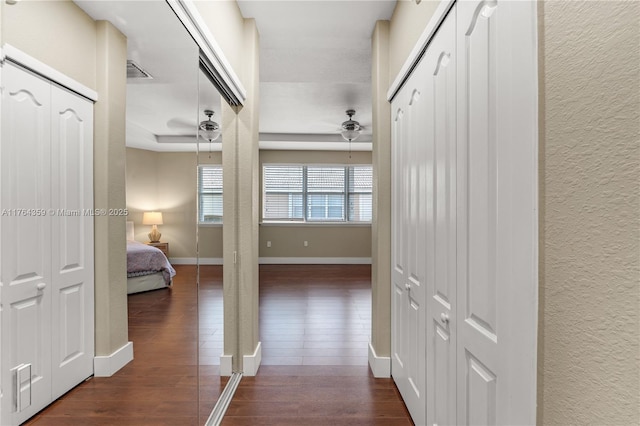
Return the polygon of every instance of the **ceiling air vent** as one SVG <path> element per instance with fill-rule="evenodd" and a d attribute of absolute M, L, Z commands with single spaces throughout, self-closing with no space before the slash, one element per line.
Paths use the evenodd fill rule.
<path fill-rule="evenodd" d="M 153 79 L 153 77 L 146 71 L 132 60 L 127 60 L 127 79 Z"/>

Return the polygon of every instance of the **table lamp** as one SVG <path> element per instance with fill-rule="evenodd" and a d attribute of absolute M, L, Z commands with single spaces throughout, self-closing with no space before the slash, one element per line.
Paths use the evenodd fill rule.
<path fill-rule="evenodd" d="M 143 225 L 152 225 L 152 229 L 148 236 L 151 242 L 154 243 L 159 242 L 162 234 L 158 230 L 157 225 L 163 225 L 162 212 L 144 212 L 143 217 Z"/>

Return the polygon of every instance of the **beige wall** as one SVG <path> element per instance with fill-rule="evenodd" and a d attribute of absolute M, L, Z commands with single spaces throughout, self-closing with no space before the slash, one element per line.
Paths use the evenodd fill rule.
<path fill-rule="evenodd" d="M 408 56 L 421 35 L 440 2 L 440 0 L 423 0 L 418 4 L 413 0 L 398 0 L 390 22 L 389 57 L 388 61 L 389 73 L 389 83 L 393 82 Z"/>
<path fill-rule="evenodd" d="M 170 258 L 194 259 L 197 257 L 196 248 L 197 198 L 197 171 L 198 159 L 195 153 L 173 153 L 157 152 L 132 148 L 127 148 L 126 153 L 127 164 L 126 173 L 127 207 L 129 211 L 128 220 L 134 221 L 136 241 L 147 242 L 150 226 L 142 225 L 142 214 L 146 211 L 157 210 L 163 213 L 163 225 L 158 227 L 162 235 L 161 240 L 169 243 Z M 211 258 L 222 259 L 222 226 L 199 226 L 199 258 L 204 259 Z M 213 152 L 210 161 L 208 155 L 200 155 L 200 164 L 221 164 L 221 152 Z"/>
<path fill-rule="evenodd" d="M 99 99 L 94 109 L 94 204 L 96 208 L 124 208 L 124 122 L 126 39 L 113 27 L 103 22 L 95 22 L 71 1 L 40 1 L 26 0 L 13 5 L 2 2 L 2 41 L 8 43 L 90 88 L 97 91 Z M 95 317 L 96 355 L 109 355 L 124 345 L 128 339 L 126 303 L 126 254 L 124 240 L 124 217 L 96 217 L 95 222 L 95 288 L 96 294 Z"/>
<path fill-rule="evenodd" d="M 92 89 L 96 90 L 96 29 L 94 21 L 72 2 L 66 0 L 52 1 L 24 0 L 14 5 L 7 5 L 3 0 L 2 5 L 3 12 L 2 21 L 2 41 L 12 45 Z"/>
<path fill-rule="evenodd" d="M 640 422 L 640 247 L 640 172 L 640 2 L 551 1 L 541 4 L 540 41 L 540 210 L 541 214 L 540 267 L 538 423 L 548 425 L 583 424 L 631 425 Z"/>
<path fill-rule="evenodd" d="M 372 88 L 374 137 L 373 144 L 372 161 L 374 173 L 373 192 L 372 241 L 371 249 L 372 255 L 372 325 L 371 344 L 378 357 L 391 357 L 391 305 L 390 301 L 391 287 L 391 125 L 390 121 L 391 113 L 390 105 L 385 96 L 388 88 L 389 62 L 389 21 L 378 21 L 372 37 Z"/>
<path fill-rule="evenodd" d="M 247 75 L 241 70 L 245 64 L 245 51 L 243 50 L 244 30 L 244 19 L 235 0 L 223 0 L 209 1 L 195 0 L 195 5 L 224 54 L 234 71 L 243 82 L 244 85 Z"/>
<path fill-rule="evenodd" d="M 271 258 L 284 257 L 371 257 L 371 227 L 359 225 L 352 226 L 346 225 L 333 226 L 279 225 L 268 224 L 260 226 L 260 257 L 267 257 Z M 353 152 L 350 160 L 348 152 L 318 151 L 282 151 L 262 150 L 260 154 L 260 188 L 262 184 L 261 179 L 262 165 L 266 163 L 347 164 L 371 164 L 371 152 Z M 272 242 L 271 248 L 267 248 L 267 240 Z M 308 247 L 303 246 L 304 240 L 308 241 Z M 263 195 L 260 190 L 260 200 Z"/>
<path fill-rule="evenodd" d="M 163 212 L 164 224 L 160 226 L 163 241 L 169 242 L 171 258 L 196 258 L 195 237 L 197 192 L 196 157 L 194 153 L 163 153 L 131 148 L 126 149 L 127 166 L 126 171 L 127 207 L 130 213 L 128 219 L 134 221 L 137 241 L 148 242 L 149 226 L 142 225 L 142 215 L 144 211 L 158 210 Z M 371 226 L 286 226 L 264 225 L 259 228 L 260 257 L 371 257 Z M 355 164 L 371 164 L 371 153 L 353 153 L 350 161 L 347 152 L 260 151 L 260 163 L 310 163 L 337 164 L 351 162 Z M 201 259 L 223 257 L 222 226 L 200 226 L 199 255 Z M 213 164 L 221 164 L 221 153 L 214 152 L 210 161 L 205 154 L 200 156 L 202 164 L 209 162 Z M 261 182 L 257 182 L 257 197 L 260 193 Z M 272 242 L 272 248 L 265 247 L 267 240 Z M 302 243 L 305 239 L 310 245 L 305 248 Z M 256 178 L 260 175 L 259 169 Z"/>
<path fill-rule="evenodd" d="M 134 220 L 137 240 L 143 242 L 148 241 L 149 226 L 142 225 L 142 215 L 144 211 L 158 210 L 163 212 L 164 223 L 160 228 L 162 240 L 170 243 L 170 258 L 196 258 L 195 238 L 197 194 L 196 189 L 196 170 L 197 160 L 194 153 L 163 153 L 131 148 L 126 148 L 127 206 L 130 214 L 128 220 Z M 371 226 L 284 226 L 266 225 L 259 228 L 260 257 L 371 257 Z M 261 151 L 260 162 L 281 163 L 285 162 L 336 164 L 349 162 L 348 154 L 343 152 L 307 152 Z M 199 255 L 201 259 L 223 257 L 222 226 L 200 226 Z M 355 164 L 371 164 L 371 153 L 353 153 L 351 161 Z M 201 163 L 221 164 L 221 153 L 213 152 L 210 162 L 205 155 L 201 155 Z M 257 182 L 257 197 L 260 193 L 261 182 Z M 267 240 L 272 242 L 272 248 L 265 247 Z M 310 244 L 304 248 L 302 242 L 306 240 Z M 259 169 L 256 178 L 260 175 Z"/>
<path fill-rule="evenodd" d="M 94 207 L 104 209 L 122 209 L 126 208 L 125 191 L 125 143 L 126 75 L 127 41 L 125 37 L 110 22 L 100 21 L 96 23 L 97 32 L 96 79 L 99 99 L 94 108 Z M 95 247 L 96 355 L 110 355 L 128 342 L 128 325 L 126 279 L 126 267 L 125 216 L 102 216 L 95 218 Z"/>

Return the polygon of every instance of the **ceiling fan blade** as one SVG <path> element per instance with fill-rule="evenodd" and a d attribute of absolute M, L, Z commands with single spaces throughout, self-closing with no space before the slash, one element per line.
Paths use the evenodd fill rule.
<path fill-rule="evenodd" d="M 180 129 L 197 130 L 198 126 L 197 122 L 180 118 L 173 118 L 166 122 L 167 128 L 174 129 Z"/>

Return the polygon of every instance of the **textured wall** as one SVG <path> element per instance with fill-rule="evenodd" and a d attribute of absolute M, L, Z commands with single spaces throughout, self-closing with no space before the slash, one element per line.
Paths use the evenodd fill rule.
<path fill-rule="evenodd" d="M 640 2 L 550 1 L 540 5 L 541 129 L 541 200 L 539 366 L 538 423 L 547 425 L 588 424 L 628 425 L 640 422 L 640 298 L 640 200 L 639 195 L 640 169 Z"/>

